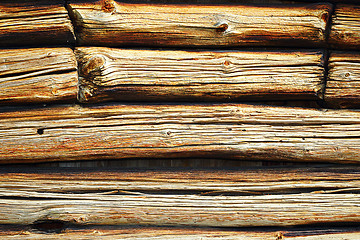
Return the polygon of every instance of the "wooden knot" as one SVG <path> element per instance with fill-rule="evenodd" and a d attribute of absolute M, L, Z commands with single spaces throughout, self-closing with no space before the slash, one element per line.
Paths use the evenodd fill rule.
<path fill-rule="evenodd" d="M 83 75 L 87 76 L 88 75 L 92 72 L 97 71 L 99 71 L 103 66 L 105 63 L 105 58 L 101 56 L 96 56 L 92 57 L 83 65 L 82 70 Z"/>
<path fill-rule="evenodd" d="M 225 60 L 223 64 L 224 66 L 228 66 L 232 63 L 230 61 L 226 60 Z"/>
<path fill-rule="evenodd" d="M 111 0 L 103 0 L 102 3 L 102 7 L 101 9 L 102 11 L 110 13 L 115 12 L 115 5 L 113 1 Z"/>
<path fill-rule="evenodd" d="M 228 28 L 229 27 L 227 23 L 223 22 L 219 23 L 215 25 L 216 32 L 217 32 L 221 33 L 226 31 Z"/>

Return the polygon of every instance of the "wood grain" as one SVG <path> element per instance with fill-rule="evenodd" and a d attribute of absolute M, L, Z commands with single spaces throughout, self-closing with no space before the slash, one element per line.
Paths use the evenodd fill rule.
<path fill-rule="evenodd" d="M 176 51 L 113 49 L 107 48 L 83 47 L 75 49 L 80 68 L 80 87 L 79 98 L 81 102 L 97 102 L 109 100 L 141 101 L 158 100 L 162 101 L 177 100 L 195 101 L 200 100 L 271 100 L 298 99 L 309 100 L 320 99 L 323 95 L 324 81 L 323 52 L 257 52 L 235 51 Z"/>
<path fill-rule="evenodd" d="M 335 48 L 350 49 L 360 49 L 360 6 L 356 5 L 349 5 L 339 4 L 335 9 L 334 14 L 332 18 L 332 23 L 329 41 L 331 45 Z"/>
<path fill-rule="evenodd" d="M 69 101 L 74 102 L 76 101 L 78 89 L 77 64 L 75 56 L 73 52 L 70 48 L 31 48 L 29 49 L 8 49 L 0 50 L 0 104 L 10 104 L 19 103 L 23 104 L 44 103 L 57 101 L 61 101 L 65 102 Z"/>
<path fill-rule="evenodd" d="M 132 4 L 122 3 L 110 0 L 105 1 L 69 3 L 69 9 L 75 21 L 79 45 L 114 46 L 134 45 L 141 46 L 166 46 L 207 47 L 262 46 L 304 46 L 308 47 L 325 45 L 326 31 L 332 4 L 307 4 L 299 6 L 287 5 L 272 7 L 229 5 L 212 6 L 208 5 L 176 5 Z"/>
<path fill-rule="evenodd" d="M 62 221 L 69 224 L 82 225 L 123 225 L 174 226 L 233 227 L 271 226 L 290 226 L 320 223 L 324 224 L 359 223 L 360 217 L 358 203 L 360 199 L 359 188 L 359 167 L 342 168 L 332 168 L 264 169 L 236 171 L 161 171 L 123 172 L 119 171 L 67 172 L 10 173 L 2 172 L 0 176 L 0 224 L 32 224 L 41 222 Z"/>
<path fill-rule="evenodd" d="M 359 161 L 360 153 L 360 112 L 347 110 L 322 110 L 229 104 L 218 105 L 108 105 L 85 108 L 78 106 L 69 106 L 5 112 L 0 112 L 0 140 L 2 144 L 0 151 L 0 163 L 19 163 L 48 161 L 91 160 L 133 158 L 196 158 L 200 157 L 221 158 L 291 161 L 325 161 L 345 163 Z"/>
<path fill-rule="evenodd" d="M 360 54 L 352 52 L 335 52 L 331 54 L 329 61 L 329 72 L 326 87 L 325 99 L 329 106 L 339 108 L 360 108 Z"/>
<path fill-rule="evenodd" d="M 17 46 L 24 46 L 35 45 L 39 46 L 50 45 L 61 45 L 65 46 L 73 45 L 75 41 L 72 24 L 67 11 L 63 5 L 64 1 L 26 1 L 22 0 L 18 1 L 9 1 L 5 0 L 0 2 L 0 47 Z"/>

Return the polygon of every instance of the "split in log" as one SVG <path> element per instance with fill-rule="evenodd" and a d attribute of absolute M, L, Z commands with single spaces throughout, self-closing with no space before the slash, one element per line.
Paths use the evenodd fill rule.
<path fill-rule="evenodd" d="M 303 46 L 307 47 L 320 46 L 325 44 L 329 16 L 332 8 L 332 4 L 307 4 L 299 6 L 289 5 L 270 7 L 230 5 L 226 6 L 196 5 L 159 5 L 118 3 L 112 0 L 105 0 L 88 3 L 73 3 L 69 4 L 70 15 L 72 13 L 77 31 L 77 36 L 80 45 L 111 46 L 179 46 L 196 47 L 263 46 Z"/>
<path fill-rule="evenodd" d="M 344 53 L 336 52 L 331 54 L 329 61 L 329 72 L 326 87 L 325 99 L 329 106 L 339 108 L 356 108 L 360 107 L 360 53 Z"/>
<path fill-rule="evenodd" d="M 346 168 L 327 168 L 265 169 L 234 171 L 157 171 L 129 172 L 107 171 L 83 172 L 57 172 L 15 173 L 1 172 L 0 177 L 0 224 L 17 224 L 26 225 L 47 222 L 81 225 L 111 225 L 178 226 L 227 227 L 281 226 L 291 226 L 309 224 L 355 224 L 360 222 L 360 198 L 359 187 L 360 181 L 359 168 L 353 166 Z"/>
<path fill-rule="evenodd" d="M 348 110 L 322 110 L 230 104 L 218 105 L 109 105 L 84 108 L 77 106 L 44 108 L 29 110 L 0 112 L 0 163 L 26 163 L 48 161 L 90 160 L 134 158 L 219 158 L 226 159 L 296 161 L 307 162 L 360 162 L 360 112 Z"/>
<path fill-rule="evenodd" d="M 80 68 L 80 83 L 79 98 L 81 102 L 98 102 L 108 100 L 136 101 L 167 100 L 278 100 L 300 99 L 315 100 L 323 96 L 324 81 L 323 52 L 259 52 L 237 51 L 170 51 L 114 49 L 107 48 L 84 47 L 75 49 Z"/>
<path fill-rule="evenodd" d="M 348 5 L 339 5 L 335 8 L 335 12 L 332 20 L 332 24 L 330 36 L 330 43 L 333 47 L 338 48 L 360 49 L 360 6 Z"/>
<path fill-rule="evenodd" d="M 24 104 L 43 103 L 57 101 L 70 101 L 75 102 L 77 97 L 78 89 L 77 64 L 75 56 L 73 52 L 70 48 L 32 48 L 30 49 L 16 49 L 0 50 L 0 104 L 9 104 L 20 103 Z"/>
<path fill-rule="evenodd" d="M 3 47 L 13 46 L 44 45 L 59 45 L 68 46 L 74 44 L 75 40 L 72 24 L 68 15 L 68 13 L 63 4 L 64 1 L 59 1 L 55 0 L 51 1 L 26 1 L 22 0 L 18 1 L 5 1 L 0 2 L 0 46 Z"/>

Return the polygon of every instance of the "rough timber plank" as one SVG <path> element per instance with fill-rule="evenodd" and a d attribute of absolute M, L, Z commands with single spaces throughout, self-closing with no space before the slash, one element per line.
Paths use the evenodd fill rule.
<path fill-rule="evenodd" d="M 111 46 L 137 45 L 144 46 L 188 46 L 192 47 L 207 46 L 215 47 L 244 46 L 304 46 L 308 47 L 324 45 L 326 37 L 326 30 L 332 4 L 307 4 L 299 6 L 287 5 L 272 7 L 230 5 L 226 6 L 196 5 L 159 5 L 119 3 L 111 0 L 105 0 L 88 3 L 70 3 L 69 8 L 75 20 L 77 35 L 80 45 Z"/>
<path fill-rule="evenodd" d="M 137 240 L 141 239 L 143 240 L 147 239 L 152 240 L 156 239 L 183 240 L 205 240 L 209 239 L 222 240 L 275 240 L 277 236 L 285 235 L 279 231 L 268 232 L 258 231 L 254 232 L 250 231 L 248 232 L 229 230 L 221 230 L 198 228 L 199 229 L 188 228 L 182 229 L 170 227 L 171 228 L 148 227 L 134 228 L 112 229 L 106 229 L 99 227 L 95 228 L 85 229 L 67 229 L 56 234 L 42 233 L 38 231 L 26 230 L 17 230 L 9 231 L 7 229 L 0 233 L 1 238 L 4 240 L 17 239 L 24 239 L 28 240 L 33 239 L 55 240 L 60 239 L 92 239 L 111 240 L 118 239 Z"/>
<path fill-rule="evenodd" d="M 322 110 L 228 104 L 219 105 L 109 105 L 84 108 L 79 106 L 44 108 L 40 109 L 4 112 L 0 113 L 0 163 L 38 162 L 42 161 L 137 158 L 211 157 L 222 158 L 294 161 L 325 161 L 345 163 L 350 162 L 360 162 L 360 112 L 347 110 Z"/>
<path fill-rule="evenodd" d="M 320 229 L 294 230 L 291 228 L 285 228 L 282 230 L 257 230 L 252 229 L 247 231 L 241 229 L 237 230 L 204 228 L 185 228 L 163 227 L 102 227 L 93 227 L 70 229 L 68 228 L 58 233 L 49 233 L 31 229 L 25 230 L 11 230 L 5 229 L 0 235 L 3 240 L 20 239 L 30 240 L 31 239 L 53 240 L 62 239 L 92 239 L 111 240 L 116 239 L 139 240 L 143 240 L 147 239 L 152 240 L 166 239 L 173 240 L 206 240 L 210 239 L 221 240 L 280 240 L 284 239 L 297 240 L 358 240 L 359 231 L 349 230 L 335 230 L 331 228 L 329 231 Z"/>
<path fill-rule="evenodd" d="M 76 48 L 76 53 L 80 66 L 80 87 L 79 98 L 81 102 L 98 102 L 106 100 L 226 100 L 264 100 L 303 99 L 310 100 L 319 99 L 323 94 L 324 82 L 323 52 L 257 52 L 235 51 L 175 51 L 137 50 L 88 47 Z"/>
<path fill-rule="evenodd" d="M 168 225 L 181 226 L 231 227 L 274 226 L 289 226 L 320 223 L 324 224 L 357 223 L 360 221 L 359 167 L 342 168 L 344 169 L 332 168 L 265 169 L 234 171 L 157 171 L 129 172 L 107 171 L 81 172 L 62 172 L 12 173 L 4 172 L 0 174 L 0 224 L 20 224 L 24 225 L 48 221 L 63 221 L 70 224 L 95 225 L 147 225 L 164 226 Z"/>
<path fill-rule="evenodd" d="M 340 108 L 360 108 L 360 53 L 352 53 L 336 52 L 331 54 L 329 61 L 329 72 L 326 87 L 325 99 L 328 104 L 333 107 Z"/>
<path fill-rule="evenodd" d="M 57 101 L 76 101 L 78 89 L 77 64 L 75 56 L 73 52 L 70 48 L 32 48 L 30 49 L 14 49 L 0 50 L 0 104 L 27 103 L 25 104 L 38 103 L 43 103 Z"/>
<path fill-rule="evenodd" d="M 64 1 L 26 1 L 22 0 L 18 1 L 10 1 L 6 0 L 0 2 L 0 47 L 38 45 L 36 46 L 51 45 L 74 45 L 75 39 L 73 29 L 68 13 L 63 4 Z"/>
<path fill-rule="evenodd" d="M 330 39 L 329 40 L 331 45 L 336 48 L 360 49 L 360 6 L 350 5 L 338 5 L 335 9 L 334 15 L 332 19 L 332 23 L 330 35 Z"/>

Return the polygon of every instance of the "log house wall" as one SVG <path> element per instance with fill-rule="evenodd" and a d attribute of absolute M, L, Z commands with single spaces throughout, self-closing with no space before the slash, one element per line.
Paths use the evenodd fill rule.
<path fill-rule="evenodd" d="M 229 1 L 229 6 L 215 1 L 196 1 L 199 5 L 189 6 L 186 1 L 168 1 L 164 3 L 187 3 L 180 5 L 137 3 L 105 1 L 20 1 L 15 4 L 7 0 L 0 3 L 0 108 L 0 164 L 121 159 L 129 162 L 141 159 L 206 158 L 283 161 L 359 163 L 359 52 L 359 7 L 356 1 L 333 1 L 322 3 L 315 1 Z M 172 239 L 214 238 L 239 239 L 280 239 L 302 235 L 299 239 L 313 239 L 314 231 L 309 235 L 300 230 L 278 229 L 267 231 L 250 230 L 198 229 L 194 227 L 238 227 L 269 226 L 278 227 L 325 223 L 343 226 L 332 232 L 325 228 L 315 234 L 318 239 L 340 238 L 357 239 L 360 229 L 343 227 L 358 222 L 358 167 L 322 166 L 322 169 L 294 167 L 278 170 L 268 169 L 208 172 L 199 170 L 167 172 L 129 173 L 122 171 L 85 173 L 78 170 L 73 174 L 60 171 L 33 173 L 6 166 L 0 176 L 0 235 L 6 239 L 32 239 L 50 237 L 32 230 L 61 231 L 54 238 L 104 237 L 168 237 Z M 288 101 L 290 106 L 280 108 L 275 101 Z M 327 108 L 352 108 L 331 110 Z M 180 226 L 193 227 L 175 229 Z M 97 224 L 112 225 L 102 227 Z"/>

